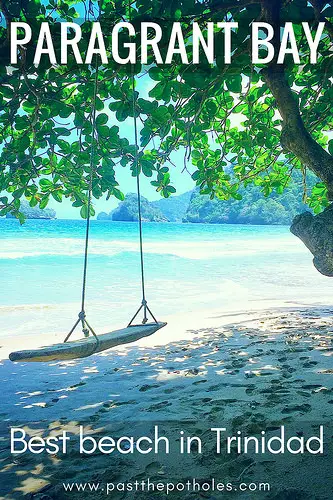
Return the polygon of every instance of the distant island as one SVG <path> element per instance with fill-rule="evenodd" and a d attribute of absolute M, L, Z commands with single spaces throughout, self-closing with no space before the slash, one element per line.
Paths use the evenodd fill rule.
<path fill-rule="evenodd" d="M 34 207 L 30 207 L 29 203 L 25 200 L 22 200 L 21 203 L 20 210 L 24 215 L 26 219 L 54 219 L 56 218 L 56 214 L 55 210 L 51 209 L 40 209 L 38 206 Z M 7 219 L 12 219 L 16 217 L 10 213 L 9 212 L 6 216 Z"/>
<path fill-rule="evenodd" d="M 293 184 L 280 195 L 272 193 L 269 198 L 265 198 L 257 186 L 249 186 L 238 191 L 242 196 L 241 200 L 231 199 L 227 201 L 215 199 L 211 200 L 209 196 L 200 194 L 198 189 L 193 190 L 177 196 L 150 202 L 146 198 L 142 198 L 142 213 L 144 221 L 155 222 L 173 222 L 219 224 L 283 225 L 288 225 L 299 212 L 310 209 L 301 200 L 300 192 L 302 188 L 297 184 Z M 116 209 L 108 214 L 103 212 L 98 215 L 98 220 L 124 221 L 138 221 L 137 202 L 137 194 L 129 193 Z"/>
<path fill-rule="evenodd" d="M 182 222 L 185 216 L 191 200 L 191 198 L 193 195 L 193 190 L 177 196 L 172 196 L 168 198 L 162 198 L 159 200 L 150 202 L 150 204 L 160 210 L 163 215 L 171 222 Z"/>
<path fill-rule="evenodd" d="M 105 212 L 98 213 L 97 220 L 104 220 L 121 221 L 134 222 L 138 220 L 137 194 L 133 193 L 128 193 L 126 196 L 124 201 L 120 202 L 117 208 L 112 211 L 108 214 Z M 146 222 L 169 222 L 168 218 L 162 213 L 159 207 L 155 206 L 144 197 L 141 197 L 141 206 L 142 220 Z"/>

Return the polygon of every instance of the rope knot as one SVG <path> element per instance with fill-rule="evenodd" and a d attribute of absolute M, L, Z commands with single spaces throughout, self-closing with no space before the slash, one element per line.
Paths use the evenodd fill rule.
<path fill-rule="evenodd" d="M 88 338 L 89 336 L 89 329 L 85 328 L 84 327 L 82 331 L 83 333 L 85 338 Z"/>
<path fill-rule="evenodd" d="M 85 311 L 81 311 L 78 315 L 79 319 L 82 321 L 84 320 L 86 316 Z"/>

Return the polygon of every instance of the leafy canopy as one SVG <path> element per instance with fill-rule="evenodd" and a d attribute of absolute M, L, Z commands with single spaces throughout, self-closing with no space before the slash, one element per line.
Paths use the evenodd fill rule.
<path fill-rule="evenodd" d="M 46 207 L 51 197 L 60 203 L 63 197 L 70 198 L 74 207 L 79 207 L 84 218 L 87 214 L 87 189 L 89 181 L 92 138 L 92 108 L 95 72 L 94 66 L 78 65 L 71 54 L 66 65 L 52 66 L 44 55 L 38 68 L 32 64 L 40 23 L 47 20 L 54 35 L 56 54 L 60 52 L 60 36 L 59 21 L 80 22 L 83 34 L 79 49 L 84 53 L 87 47 L 92 21 L 100 20 L 107 46 L 111 44 L 110 35 L 114 23 L 130 20 L 138 31 L 136 42 L 139 46 L 140 22 L 157 21 L 163 29 L 161 52 L 165 53 L 172 22 L 180 20 L 190 54 L 192 21 L 197 21 L 204 32 L 207 21 L 219 22 L 233 20 L 239 23 L 239 30 L 232 36 L 233 63 L 226 66 L 222 57 L 217 57 L 216 64 L 208 64 L 202 53 L 200 65 L 183 65 L 179 59 L 168 65 L 157 65 L 152 56 L 146 67 L 115 64 L 111 58 L 107 67 L 99 63 L 96 106 L 97 116 L 92 197 L 114 196 L 122 201 L 123 195 L 117 183 L 117 169 L 125 167 L 130 168 L 134 177 L 140 172 L 151 179 L 152 184 L 165 198 L 176 191 L 172 183 L 173 151 L 184 151 L 184 168 L 188 170 L 203 193 L 224 198 L 241 198 L 238 187 L 256 184 L 266 196 L 273 192 L 282 193 L 290 181 L 294 169 L 300 169 L 306 179 L 306 168 L 299 158 L 281 145 L 282 120 L 276 102 L 264 77 L 264 66 L 252 65 L 249 41 L 250 24 L 261 17 L 263 0 L 207 1 L 183 0 L 169 2 L 162 0 L 113 1 L 102 0 L 99 13 L 96 3 L 90 1 L 62 0 L 15 0 L 6 6 L 0 2 L 3 22 L 0 28 L 0 108 L 0 216 L 10 212 L 20 218 L 20 200 L 24 196 L 32 206 Z M 333 107 L 331 32 L 333 9 L 329 2 L 293 0 L 282 3 L 280 11 L 281 26 L 287 21 L 293 22 L 299 51 L 305 64 L 297 66 L 290 55 L 284 68 L 289 86 L 300 107 L 304 125 L 318 144 L 333 154 L 333 140 L 326 135 L 333 125 Z M 18 65 L 9 67 L 9 49 L 8 26 L 11 21 L 28 21 L 33 31 L 33 38 L 25 50 L 20 50 Z M 308 21 L 315 32 L 319 20 L 327 20 L 327 28 L 320 42 L 318 64 L 308 64 L 309 49 L 300 23 Z M 115 123 L 133 118 L 133 113 L 138 118 L 140 136 L 139 163 L 135 162 L 135 148 Z M 317 211 L 327 204 L 327 186 L 322 182 L 315 186 L 310 197 L 305 187 L 306 201 Z M 132 70 L 150 88 L 149 98 L 144 98 L 135 90 L 133 109 Z M 215 32 L 216 44 L 224 45 L 221 33 Z M 126 56 L 128 50 L 123 46 L 120 51 Z M 123 41 L 129 40 L 123 32 Z"/>

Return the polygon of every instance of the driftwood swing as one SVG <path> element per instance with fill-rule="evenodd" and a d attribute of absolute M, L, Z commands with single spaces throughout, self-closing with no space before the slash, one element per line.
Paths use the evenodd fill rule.
<path fill-rule="evenodd" d="M 166 325 L 166 322 L 158 322 L 148 306 L 145 293 L 144 261 L 143 248 L 141 207 L 140 184 L 138 165 L 138 138 L 136 117 L 135 86 L 134 74 L 132 71 L 132 82 L 134 129 L 136 153 L 134 158 L 137 174 L 138 219 L 139 233 L 142 301 L 140 306 L 126 328 L 99 335 L 97 335 L 86 319 L 85 306 L 88 254 L 88 249 L 90 229 L 90 211 L 92 203 L 92 192 L 93 178 L 95 170 L 94 166 L 96 125 L 96 104 L 98 73 L 98 68 L 96 63 L 93 103 L 91 115 L 92 137 L 90 156 L 90 175 L 88 193 L 88 211 L 86 223 L 84 259 L 81 309 L 76 322 L 66 337 L 64 342 L 32 350 L 26 350 L 13 352 L 9 355 L 9 359 L 14 362 L 46 362 L 60 360 L 66 360 L 86 357 L 116 346 L 129 343 L 151 335 Z M 81 322 L 84 338 L 76 341 L 68 341 L 71 335 Z M 134 324 L 135 320 L 141 311 L 143 311 L 142 324 Z M 152 322 L 148 323 L 148 314 L 152 317 Z"/>

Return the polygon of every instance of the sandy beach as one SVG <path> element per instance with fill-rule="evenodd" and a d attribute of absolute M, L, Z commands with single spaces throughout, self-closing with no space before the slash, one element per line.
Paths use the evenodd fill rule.
<path fill-rule="evenodd" d="M 333 397 L 332 374 L 332 312 L 329 308 L 314 306 L 303 307 L 266 304 L 266 308 L 220 314 L 216 311 L 186 318 L 179 315 L 167 318 L 168 326 L 151 338 L 81 360 L 43 364 L 10 363 L 6 358 L 9 350 L 25 344 L 28 340 L 20 337 L 13 340 L 2 339 L 1 354 L 2 391 L 1 396 L 1 484 L 0 497 L 6 499 L 27 498 L 40 499 L 82 498 L 82 493 L 64 492 L 63 482 L 128 482 L 149 478 L 153 481 L 182 481 L 193 476 L 203 483 L 214 478 L 237 486 L 241 483 L 270 482 L 271 492 L 231 492 L 230 498 L 301 499 L 329 499 L 333 496 L 331 477 L 331 426 Z M 130 435 L 137 437 L 150 432 L 156 425 L 175 442 L 181 428 L 191 435 L 202 436 L 206 452 L 181 456 L 183 466 L 179 467 L 179 456 L 171 451 L 169 455 L 104 455 L 100 453 L 82 456 L 74 446 L 66 455 L 10 454 L 10 426 L 22 427 L 29 436 L 57 435 L 66 429 L 76 440 L 81 424 L 87 433 L 96 437 Z M 296 455 L 216 454 L 210 428 L 219 426 L 257 436 L 263 429 L 271 436 L 282 424 L 297 435 L 317 433 L 320 425 L 325 426 L 325 452 L 322 456 Z M 218 492 L 183 493 L 147 492 L 140 493 L 117 491 L 110 498 L 122 499 L 143 498 L 222 498 Z M 91 498 L 105 498 L 105 490 L 92 493 Z M 30 348 L 41 339 L 28 339 Z"/>

